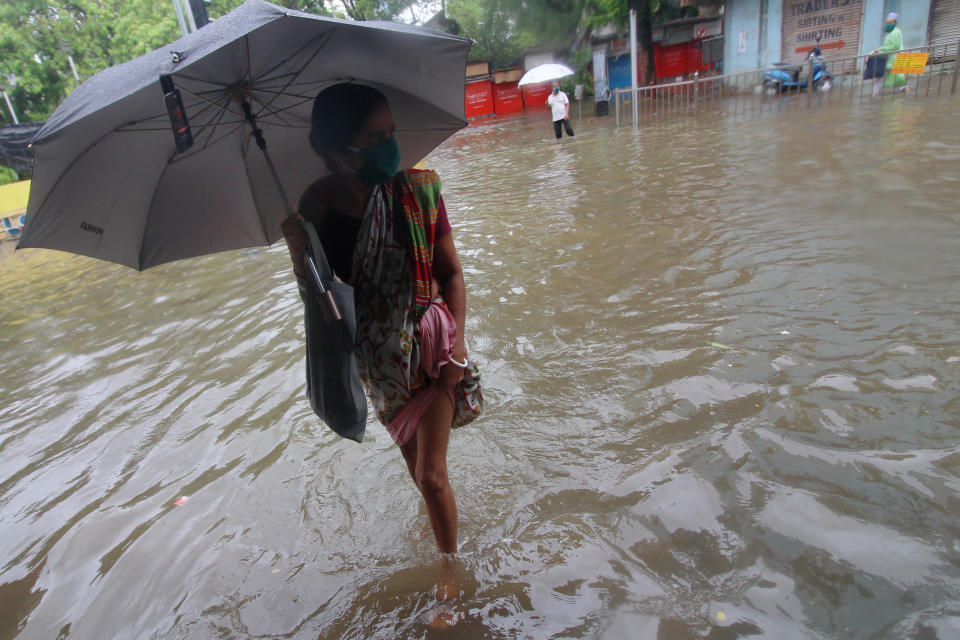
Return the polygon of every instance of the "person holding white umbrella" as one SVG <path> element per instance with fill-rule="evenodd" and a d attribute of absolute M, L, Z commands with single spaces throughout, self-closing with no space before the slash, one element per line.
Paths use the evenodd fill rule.
<path fill-rule="evenodd" d="M 519 86 L 542 83 L 552 80 L 552 90 L 546 102 L 551 108 L 555 134 L 558 139 L 562 137 L 562 130 L 565 129 L 568 136 L 574 135 L 569 119 L 569 98 L 560 88 L 559 79 L 565 77 L 574 75 L 574 71 L 564 65 L 553 63 L 547 63 L 535 67 L 527 71 L 519 81 Z"/>
<path fill-rule="evenodd" d="M 555 135 L 557 139 L 562 138 L 562 130 L 565 130 L 568 136 L 574 136 L 574 132 L 569 120 L 569 110 L 570 102 L 566 94 L 561 89 L 559 81 L 555 80 L 552 84 L 552 90 L 546 102 L 551 108 Z"/>

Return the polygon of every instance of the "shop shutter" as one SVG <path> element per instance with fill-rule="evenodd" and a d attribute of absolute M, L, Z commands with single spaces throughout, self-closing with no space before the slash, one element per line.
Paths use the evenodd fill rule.
<path fill-rule="evenodd" d="M 820 45 L 824 58 L 838 58 L 859 55 L 859 50 L 863 10 L 863 0 L 785 0 L 783 4 L 782 48 L 781 60 L 787 62 L 802 62 L 807 56 L 812 47 L 817 44 L 816 37 L 820 37 Z"/>
<path fill-rule="evenodd" d="M 935 0 L 931 16 L 930 32 L 929 41 L 930 45 L 942 45 L 950 43 L 956 43 L 960 38 L 960 0 Z"/>

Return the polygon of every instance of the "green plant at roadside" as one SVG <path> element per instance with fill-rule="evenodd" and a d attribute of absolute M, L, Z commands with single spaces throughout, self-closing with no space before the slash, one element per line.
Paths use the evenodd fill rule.
<path fill-rule="evenodd" d="M 4 166 L 0 166 L 0 185 L 8 184 L 19 181 L 19 177 L 17 173 L 12 169 L 8 167 Z"/>
<path fill-rule="evenodd" d="M 588 68 L 592 60 L 592 56 L 588 47 L 583 47 L 571 53 L 570 60 L 576 73 L 570 83 L 574 85 L 579 84 L 584 86 L 584 97 L 594 96 L 594 79 Z"/>

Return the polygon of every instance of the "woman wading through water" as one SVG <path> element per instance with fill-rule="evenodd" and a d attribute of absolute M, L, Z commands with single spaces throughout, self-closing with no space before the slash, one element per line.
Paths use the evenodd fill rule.
<path fill-rule="evenodd" d="M 424 500 L 439 551 L 449 555 L 457 552 L 457 506 L 448 478 L 446 454 L 451 428 L 471 422 L 481 411 L 482 401 L 476 364 L 468 360 L 464 341 L 465 285 L 435 171 L 398 170 L 400 155 L 394 135 L 395 125 L 385 95 L 368 86 L 343 82 L 319 92 L 313 104 L 310 144 L 323 159 L 330 173 L 308 187 L 299 201 L 299 214 L 284 220 L 283 229 L 298 280 L 303 284 L 308 276 L 305 261 L 306 239 L 299 216 L 314 224 L 335 275 L 354 287 L 357 324 L 355 351 L 358 369 L 373 407 L 399 447 L 410 474 Z M 440 600 L 456 597 L 458 588 L 448 574 L 437 586 Z"/>

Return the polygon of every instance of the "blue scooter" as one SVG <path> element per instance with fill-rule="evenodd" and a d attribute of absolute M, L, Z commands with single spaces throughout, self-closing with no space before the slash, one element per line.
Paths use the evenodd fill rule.
<path fill-rule="evenodd" d="M 791 91 L 797 91 L 806 90 L 810 82 L 810 77 L 799 78 L 802 71 L 808 66 L 807 61 L 813 60 L 812 73 L 813 71 L 812 85 L 815 90 L 828 91 L 832 86 L 832 78 L 823 59 L 818 40 L 817 46 L 813 46 L 804 63 L 798 64 L 780 62 L 772 63 L 775 68 L 764 72 L 764 88 L 770 93 L 785 93 Z"/>

